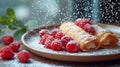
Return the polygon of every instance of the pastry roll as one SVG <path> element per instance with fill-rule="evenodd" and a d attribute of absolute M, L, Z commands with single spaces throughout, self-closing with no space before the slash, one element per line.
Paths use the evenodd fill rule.
<path fill-rule="evenodd" d="M 72 22 L 65 22 L 61 24 L 60 29 L 61 32 L 69 36 L 73 39 L 78 42 L 81 50 L 84 51 L 91 51 L 99 48 L 98 42 L 96 38 L 96 36 L 91 35 L 87 33 L 81 28 L 77 26 L 77 25 Z"/>
<path fill-rule="evenodd" d="M 104 29 L 101 27 L 97 25 L 93 25 L 96 31 L 96 35 L 100 45 L 100 47 L 105 48 L 110 48 L 114 47 L 118 44 L 118 40 L 117 36 L 110 31 L 106 29 Z"/>

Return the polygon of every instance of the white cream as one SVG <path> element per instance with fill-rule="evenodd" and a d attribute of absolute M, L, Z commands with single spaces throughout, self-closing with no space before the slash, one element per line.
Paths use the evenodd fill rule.
<path fill-rule="evenodd" d="M 96 48 L 95 44 L 91 43 L 87 48 L 89 49 L 94 48 Z"/>

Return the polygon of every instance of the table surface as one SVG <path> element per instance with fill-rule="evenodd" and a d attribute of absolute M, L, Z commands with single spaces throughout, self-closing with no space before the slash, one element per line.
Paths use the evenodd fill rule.
<path fill-rule="evenodd" d="M 36 55 L 30 52 L 30 56 L 31 56 L 29 61 L 26 63 L 22 63 L 17 60 L 17 56 L 16 58 L 18 52 L 16 52 L 14 58 L 10 60 L 4 60 L 0 58 L 0 67 L 39 67 L 37 66 L 42 67 L 120 67 L 120 59 L 108 61 L 98 62 L 72 62 L 64 61 L 60 61 L 49 59 L 39 56 Z M 0 41 L 0 48 L 4 46 Z M 26 48 L 22 45 L 24 44 L 21 44 L 22 48 L 20 50 L 24 49 Z"/>
<path fill-rule="evenodd" d="M 116 60 L 109 61 L 97 62 L 74 62 L 60 61 L 49 59 L 39 56 L 36 55 L 30 52 L 31 57 L 29 61 L 26 63 L 22 63 L 18 61 L 16 56 L 18 52 L 17 51 L 13 59 L 9 60 L 4 60 L 0 58 L 0 67 L 39 67 L 37 66 L 42 67 L 120 67 L 120 59 Z M 3 47 L 3 45 L 0 45 L 0 47 Z M 25 49 L 23 46 L 22 49 Z"/>

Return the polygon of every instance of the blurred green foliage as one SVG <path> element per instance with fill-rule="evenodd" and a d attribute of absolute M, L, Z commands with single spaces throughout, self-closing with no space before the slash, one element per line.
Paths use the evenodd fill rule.
<path fill-rule="evenodd" d="M 14 10 L 11 8 L 7 8 L 6 13 L 7 15 L 0 17 L 0 25 L 6 26 L 4 27 L 11 30 L 15 30 L 14 34 L 13 35 L 16 40 L 20 40 L 22 35 L 26 32 L 32 27 L 35 26 L 33 27 L 38 26 L 39 26 L 39 23 L 37 21 L 33 20 L 31 20 L 25 24 L 23 24 L 20 20 L 16 19 L 16 16 Z M 0 29 L 0 36 L 2 36 L 4 32 L 7 32 L 2 29 Z"/>

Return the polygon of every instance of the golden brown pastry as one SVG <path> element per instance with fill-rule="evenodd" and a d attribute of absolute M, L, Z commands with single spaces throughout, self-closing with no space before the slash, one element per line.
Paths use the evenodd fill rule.
<path fill-rule="evenodd" d="M 100 47 L 105 48 L 110 48 L 114 47 L 118 44 L 118 40 L 117 36 L 110 31 L 106 29 L 104 29 L 101 27 L 97 25 L 93 25 L 93 27 L 94 27 L 96 31 L 96 35 L 100 45 Z"/>
<path fill-rule="evenodd" d="M 80 47 L 81 50 L 84 51 L 91 51 L 99 48 L 99 46 L 96 36 L 91 35 L 87 33 L 81 28 L 77 26 L 77 25 L 72 22 L 65 22 L 61 24 L 60 29 L 61 32 L 69 36 L 79 43 Z"/>

